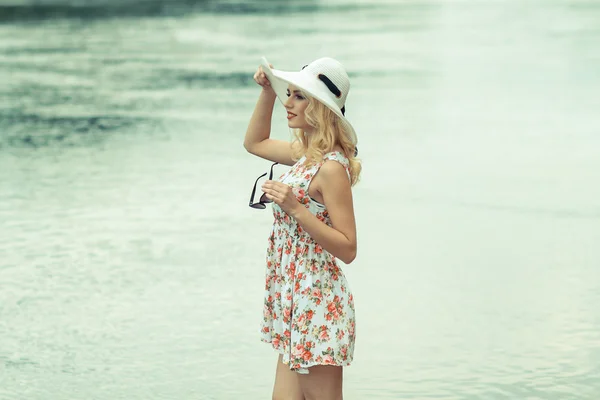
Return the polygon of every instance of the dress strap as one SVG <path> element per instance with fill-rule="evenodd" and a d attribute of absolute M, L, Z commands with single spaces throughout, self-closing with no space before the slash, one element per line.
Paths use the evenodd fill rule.
<path fill-rule="evenodd" d="M 349 161 L 346 156 L 342 153 L 338 151 L 335 151 L 327 153 L 323 156 L 323 161 L 321 162 L 321 166 L 325 161 L 330 160 L 336 161 L 343 165 L 346 172 L 350 181 L 351 181 L 350 168 Z"/>

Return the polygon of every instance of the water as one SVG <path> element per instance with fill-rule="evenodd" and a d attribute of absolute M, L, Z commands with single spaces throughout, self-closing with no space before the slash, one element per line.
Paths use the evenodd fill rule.
<path fill-rule="evenodd" d="M 229 2 L 145 2 L 137 7 L 99 1 L 73 8 L 59 2 L 41 2 L 34 7 L 14 2 L 0 3 L 0 399 L 191 399 L 270 398 L 276 355 L 259 340 L 266 236 L 272 221 L 270 213 L 246 207 L 252 183 L 270 164 L 246 153 L 241 143 L 258 91 L 251 78 L 262 54 L 279 68 L 295 69 L 324 54 L 338 58 L 347 65 L 353 84 L 346 111 L 357 130 L 364 173 L 354 192 L 359 238 L 359 257 L 345 270 L 355 295 L 358 323 L 355 363 L 345 370 L 345 399 L 598 399 L 600 395 L 600 121 L 597 111 L 600 107 L 600 5 L 592 1 L 398 2 L 335 1 L 233 3 Z M 288 139 L 282 107 L 275 108 L 274 137 Z"/>

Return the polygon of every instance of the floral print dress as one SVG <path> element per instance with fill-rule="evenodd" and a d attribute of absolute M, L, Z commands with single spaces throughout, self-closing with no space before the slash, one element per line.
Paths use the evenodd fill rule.
<path fill-rule="evenodd" d="M 315 365 L 347 366 L 352 362 L 355 338 L 355 316 L 353 298 L 344 275 L 333 256 L 325 250 L 306 233 L 299 224 L 276 204 L 272 203 L 274 222 L 268 241 L 265 291 L 264 300 L 264 315 L 261 332 L 262 341 L 269 343 L 283 356 L 283 362 L 298 373 L 308 373 L 308 368 Z M 330 218 L 325 206 L 317 202 L 308 195 L 308 188 L 314 176 L 326 160 L 333 160 L 342 164 L 349 176 L 349 161 L 340 151 L 324 154 L 323 161 L 314 165 L 304 165 L 305 156 L 278 179 L 291 187 L 299 202 L 321 221 L 331 226 Z"/>

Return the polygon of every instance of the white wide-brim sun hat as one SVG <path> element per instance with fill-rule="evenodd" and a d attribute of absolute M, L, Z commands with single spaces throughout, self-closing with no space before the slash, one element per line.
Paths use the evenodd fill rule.
<path fill-rule="evenodd" d="M 279 100 L 285 105 L 287 98 L 288 85 L 291 84 L 321 102 L 334 112 L 340 119 L 350 137 L 351 142 L 356 146 L 358 141 L 355 130 L 344 114 L 346 100 L 350 87 L 349 78 L 342 64 L 331 58 L 321 58 L 312 62 L 299 71 L 283 71 L 271 68 L 266 58 L 262 57 L 261 62 L 262 68 Z"/>

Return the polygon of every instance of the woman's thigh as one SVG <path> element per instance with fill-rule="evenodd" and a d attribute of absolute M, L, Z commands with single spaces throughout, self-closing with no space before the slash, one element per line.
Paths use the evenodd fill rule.
<path fill-rule="evenodd" d="M 298 374 L 298 378 L 300 383 L 300 387 L 306 400 L 342 400 L 343 396 L 342 392 L 343 374 L 343 368 L 336 366 L 324 366 L 320 365 L 309 368 L 309 374 Z"/>
<path fill-rule="evenodd" d="M 276 373 L 275 382 L 273 392 L 273 400 L 304 400 L 304 398 L 300 386 L 297 373 L 289 369 L 289 367 L 282 362 L 282 356 L 280 355 L 278 359 Z"/>

